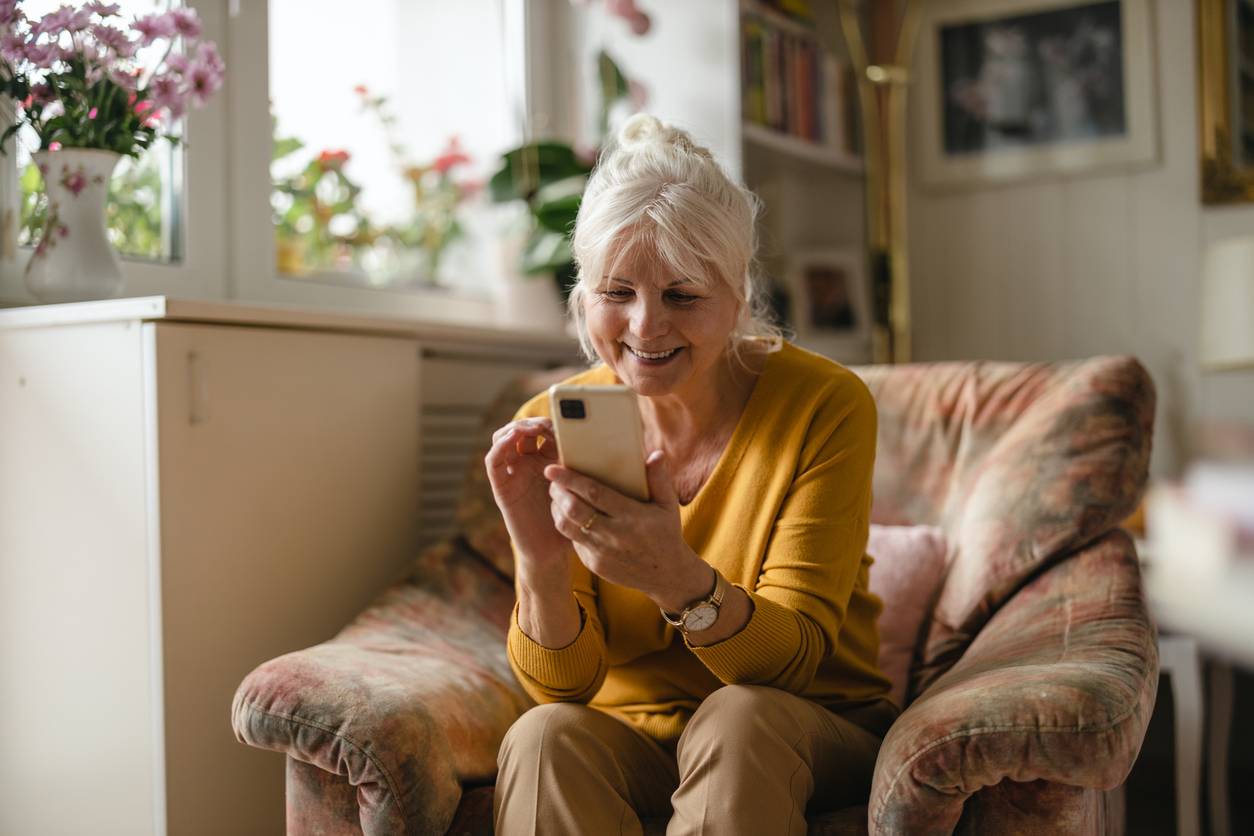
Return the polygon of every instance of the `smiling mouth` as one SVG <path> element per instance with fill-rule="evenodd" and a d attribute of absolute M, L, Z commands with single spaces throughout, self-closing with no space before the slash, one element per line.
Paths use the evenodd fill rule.
<path fill-rule="evenodd" d="M 636 357 L 648 361 L 660 361 L 668 359 L 677 353 L 681 349 L 677 347 L 663 352 L 644 352 L 624 344 L 628 351 Z"/>

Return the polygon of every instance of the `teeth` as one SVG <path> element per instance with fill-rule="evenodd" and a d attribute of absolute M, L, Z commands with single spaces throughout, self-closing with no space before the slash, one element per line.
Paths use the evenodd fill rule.
<path fill-rule="evenodd" d="M 637 350 L 629 346 L 627 346 L 632 353 L 639 357 L 652 360 L 663 359 L 672 355 L 679 349 L 677 348 L 665 352 L 655 353 L 650 353 Z"/>

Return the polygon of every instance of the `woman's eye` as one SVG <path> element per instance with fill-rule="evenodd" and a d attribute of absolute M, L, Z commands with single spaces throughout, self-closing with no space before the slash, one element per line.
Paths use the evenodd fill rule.
<path fill-rule="evenodd" d="M 615 301 L 622 301 L 631 298 L 632 294 L 632 291 L 625 289 L 617 288 L 604 291 L 602 295 L 606 298 Z"/>
<path fill-rule="evenodd" d="M 678 304 L 690 304 L 698 299 L 700 297 L 694 295 L 676 291 L 669 292 L 669 298 L 674 302 Z"/>

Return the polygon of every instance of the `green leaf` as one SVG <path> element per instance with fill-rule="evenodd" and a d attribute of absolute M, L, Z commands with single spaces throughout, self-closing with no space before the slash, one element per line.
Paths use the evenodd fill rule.
<path fill-rule="evenodd" d="M 578 175 L 551 183 L 537 191 L 532 202 L 533 213 L 539 223 L 547 229 L 564 234 L 569 234 L 574 225 L 587 180 L 586 175 Z"/>
<path fill-rule="evenodd" d="M 489 192 L 493 202 L 506 202 L 519 199 L 530 200 L 538 189 L 550 183 L 577 175 L 590 173 L 590 167 L 579 160 L 571 146 L 564 143 L 547 141 L 527 144 L 511 150 L 503 155 L 501 167 L 489 181 Z"/>
<path fill-rule="evenodd" d="M 573 259 L 569 241 L 566 235 L 537 227 L 529 237 L 522 256 L 522 268 L 525 273 L 531 274 L 555 270 Z"/>

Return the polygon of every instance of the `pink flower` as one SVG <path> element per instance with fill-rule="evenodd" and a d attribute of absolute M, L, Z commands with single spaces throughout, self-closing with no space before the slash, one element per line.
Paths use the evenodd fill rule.
<path fill-rule="evenodd" d="M 98 107 L 92 107 L 88 113 L 88 120 L 93 120 L 97 118 L 98 112 Z"/>
<path fill-rule="evenodd" d="M 91 24 L 92 13 L 88 9 L 83 9 L 72 13 L 66 28 L 66 30 L 72 33 L 77 33 L 86 30 Z"/>
<path fill-rule="evenodd" d="M 471 158 L 461 150 L 459 138 L 455 136 L 450 138 L 448 146 L 432 163 L 431 168 L 442 175 L 457 165 L 471 162 Z"/>
<path fill-rule="evenodd" d="M 31 27 L 31 37 L 36 38 L 45 33 L 57 36 L 66 31 L 75 18 L 75 11 L 71 6 L 63 5 L 57 10 L 45 15 Z"/>
<path fill-rule="evenodd" d="M 185 54 L 173 51 L 165 58 L 165 65 L 168 70 L 179 76 L 183 76 L 187 74 L 191 67 L 191 63 Z"/>
<path fill-rule="evenodd" d="M 71 171 L 67 168 L 63 168 L 63 172 L 61 180 L 61 185 L 68 190 L 76 197 L 87 187 L 88 183 L 84 170 L 80 167 L 77 171 Z"/>
<path fill-rule="evenodd" d="M 62 146 L 60 142 L 54 141 L 49 144 L 49 150 L 54 151 L 61 150 Z M 43 173 L 45 174 L 48 172 L 44 171 Z"/>
<path fill-rule="evenodd" d="M 209 67 L 216 73 L 220 75 L 225 72 L 225 64 L 214 43 L 210 41 L 201 41 L 197 46 L 195 57 L 196 62 Z"/>
<path fill-rule="evenodd" d="M 193 98 L 197 105 L 203 106 L 210 96 L 220 88 L 223 80 L 222 75 L 207 65 L 196 65 L 192 70 L 189 77 L 190 89 Z"/>
<path fill-rule="evenodd" d="M 111 26 L 96 24 L 91 27 L 91 31 L 96 41 L 110 50 L 119 58 L 129 58 L 135 53 L 135 45 L 127 34 L 121 30 Z"/>
<path fill-rule="evenodd" d="M 52 87 L 46 83 L 35 84 L 31 89 L 30 99 L 32 103 L 45 104 L 53 100 L 56 95 Z"/>
<path fill-rule="evenodd" d="M 138 82 L 139 70 L 126 71 L 116 68 L 110 71 L 109 76 L 112 81 L 120 87 L 131 92 L 132 98 L 137 87 Z"/>
<path fill-rule="evenodd" d="M 172 37 L 175 33 L 174 22 L 167 14 L 152 14 L 141 17 L 137 17 L 132 24 L 132 29 L 141 36 L 141 45 L 147 46 L 160 39 Z"/>
<path fill-rule="evenodd" d="M 120 12 L 120 6 L 115 3 L 106 3 L 95 0 L 84 5 L 86 10 L 103 18 L 117 16 Z"/>
<path fill-rule="evenodd" d="M 0 0 L 0 26 L 10 27 L 24 19 L 24 15 L 17 8 L 17 4 L 18 0 Z"/>
<path fill-rule="evenodd" d="M 50 69 L 61 57 L 60 48 L 54 43 L 43 44 L 33 43 L 27 43 L 25 54 L 26 60 L 39 69 Z"/>
<path fill-rule="evenodd" d="M 195 10 L 190 8 L 176 8 L 166 14 L 172 21 L 172 25 L 176 33 L 186 38 L 197 38 L 201 32 L 201 22 Z"/>
<path fill-rule="evenodd" d="M 173 111 L 177 109 L 180 116 L 185 107 L 183 86 L 179 77 L 175 74 L 167 73 L 153 77 L 150 81 L 146 91 L 154 106 L 159 109 L 165 108 Z"/>
<path fill-rule="evenodd" d="M 0 37 L 0 56 L 12 65 L 26 58 L 26 40 L 23 36 L 10 32 Z"/>

